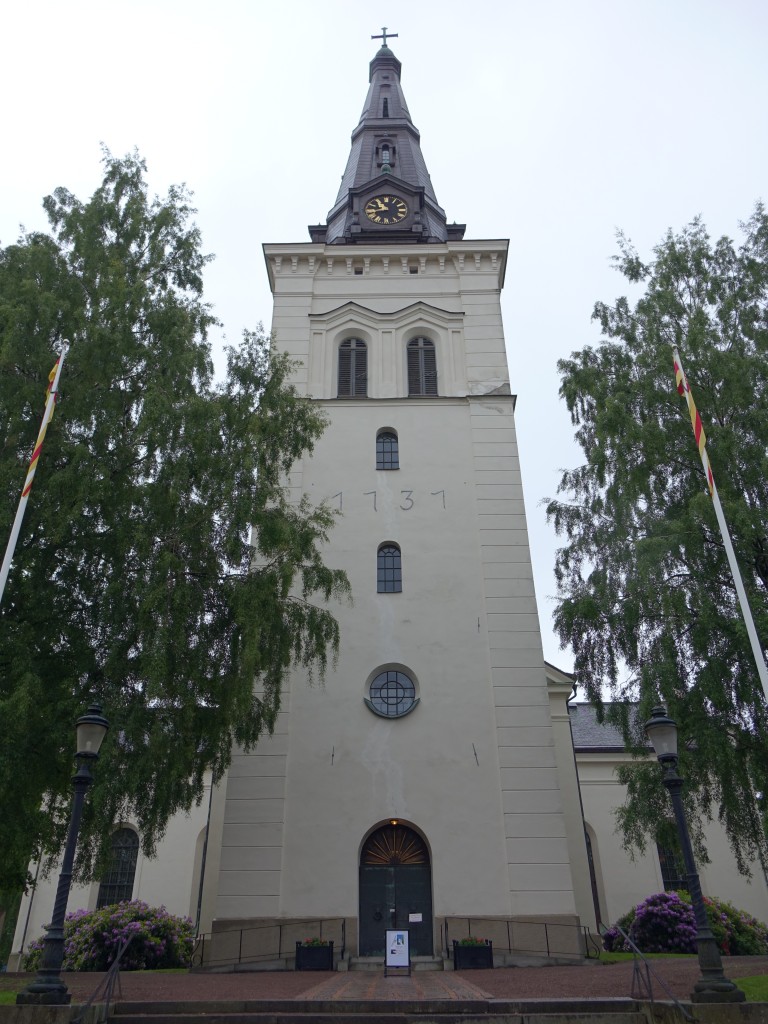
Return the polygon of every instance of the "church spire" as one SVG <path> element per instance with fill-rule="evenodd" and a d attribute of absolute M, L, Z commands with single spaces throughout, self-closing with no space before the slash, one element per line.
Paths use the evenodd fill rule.
<path fill-rule="evenodd" d="M 387 44 L 387 39 L 397 38 L 384 28 L 381 35 L 371 38 L 384 40 L 370 64 L 369 87 L 359 123 L 352 134 L 350 153 L 335 204 L 328 214 L 327 225 L 309 226 L 311 240 L 330 244 L 408 242 L 440 242 L 463 238 L 464 225 L 447 225 L 444 211 L 438 203 L 420 147 L 420 135 L 412 121 L 401 86 L 401 64 Z"/>

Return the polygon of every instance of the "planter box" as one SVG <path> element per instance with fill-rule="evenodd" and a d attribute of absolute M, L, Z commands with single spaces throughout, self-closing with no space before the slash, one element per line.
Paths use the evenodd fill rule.
<path fill-rule="evenodd" d="M 323 946 L 305 946 L 297 940 L 295 966 L 295 970 L 333 970 L 333 941 Z"/>
<path fill-rule="evenodd" d="M 462 945 L 454 939 L 453 946 L 454 970 L 473 969 L 493 969 L 493 957 L 492 942 L 488 941 L 482 945 Z"/>

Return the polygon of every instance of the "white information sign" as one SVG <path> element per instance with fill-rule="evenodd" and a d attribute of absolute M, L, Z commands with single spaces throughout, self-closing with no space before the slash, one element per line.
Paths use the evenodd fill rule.
<path fill-rule="evenodd" d="M 422 923 L 423 919 L 422 913 L 409 913 L 409 923 Z"/>
<path fill-rule="evenodd" d="M 409 967 L 409 934 L 407 930 L 387 930 L 386 935 L 387 942 L 386 949 L 386 967 Z"/>

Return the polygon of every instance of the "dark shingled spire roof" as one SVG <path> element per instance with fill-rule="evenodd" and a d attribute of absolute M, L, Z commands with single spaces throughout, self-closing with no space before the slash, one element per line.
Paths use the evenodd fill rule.
<path fill-rule="evenodd" d="M 340 243 L 354 241 L 371 241 L 370 237 L 361 238 L 352 226 L 360 221 L 355 216 L 351 195 L 362 191 L 374 181 L 380 191 L 417 191 L 421 194 L 418 227 L 410 226 L 410 241 L 439 242 L 463 237 L 464 225 L 446 225 L 445 213 L 438 203 L 420 146 L 420 134 L 413 124 L 401 86 L 401 63 L 385 43 L 370 63 L 369 89 L 358 125 L 352 133 L 350 154 L 335 204 L 328 214 L 327 224 L 309 227 L 313 240 Z M 390 150 L 390 163 L 382 159 L 382 144 Z"/>

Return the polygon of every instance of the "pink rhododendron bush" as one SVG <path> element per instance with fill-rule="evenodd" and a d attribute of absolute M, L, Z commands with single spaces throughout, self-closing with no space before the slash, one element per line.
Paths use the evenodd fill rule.
<path fill-rule="evenodd" d="M 622 929 L 643 953 L 696 953 L 696 923 L 688 892 L 662 892 L 648 897 L 618 920 L 617 924 L 603 934 L 604 946 L 607 951 L 629 951 L 631 948 L 617 928 Z M 750 915 L 719 899 L 705 897 L 704 901 L 710 928 L 723 955 L 731 956 L 768 954 L 768 928 Z"/>
<path fill-rule="evenodd" d="M 177 917 L 168 913 L 164 907 L 154 908 L 137 900 L 124 902 L 92 911 L 79 910 L 66 916 L 64 930 L 64 970 L 81 971 L 105 971 L 113 963 L 124 940 L 132 937 L 120 962 L 120 970 L 134 970 L 183 967 L 190 963 L 194 942 L 194 927 L 190 919 Z M 31 943 L 24 960 L 24 970 L 33 972 L 40 966 L 44 938 L 40 938 Z"/>

